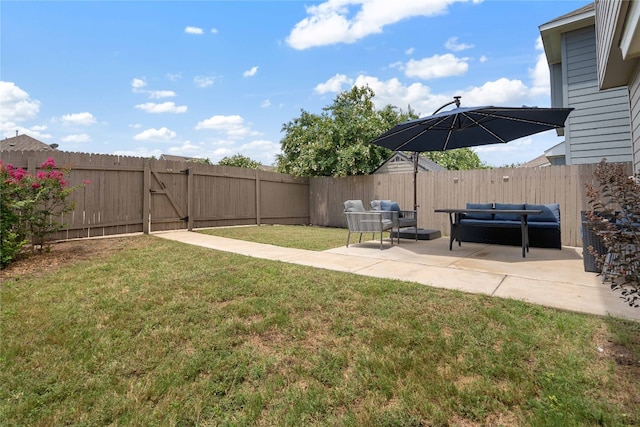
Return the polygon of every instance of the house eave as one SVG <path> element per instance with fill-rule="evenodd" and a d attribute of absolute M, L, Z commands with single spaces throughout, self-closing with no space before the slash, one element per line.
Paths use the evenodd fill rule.
<path fill-rule="evenodd" d="M 616 13 L 611 13 L 609 19 L 614 21 L 615 32 L 609 40 L 598 40 L 604 45 L 600 49 L 605 52 L 605 56 L 599 65 L 599 83 L 600 89 L 608 89 L 627 85 L 640 59 L 640 4 L 636 2 L 620 2 Z M 607 25 L 611 21 L 597 22 L 598 27 Z M 604 12 L 601 16 L 607 16 Z"/>
<path fill-rule="evenodd" d="M 541 36 L 547 61 L 549 65 L 553 64 L 560 63 L 562 59 L 561 42 L 562 34 L 571 31 L 594 25 L 595 25 L 595 9 L 591 9 L 580 13 L 566 15 L 544 24 L 540 25 L 539 29 Z"/>

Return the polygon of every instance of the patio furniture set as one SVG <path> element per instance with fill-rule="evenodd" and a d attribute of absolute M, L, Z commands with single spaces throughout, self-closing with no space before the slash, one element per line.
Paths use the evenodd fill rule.
<path fill-rule="evenodd" d="M 453 250 L 453 242 L 457 240 L 460 247 L 462 241 L 469 242 L 521 246 L 524 258 L 530 246 L 561 249 L 560 209 L 559 204 L 509 204 L 497 203 L 479 204 L 467 203 L 465 209 L 436 209 L 435 212 L 449 214 L 450 224 L 450 240 L 449 249 Z M 364 232 L 380 233 L 380 249 L 383 249 L 383 232 L 390 231 L 391 245 L 395 234 L 399 245 L 400 229 L 404 227 L 412 227 L 415 231 L 415 239 L 418 240 L 417 211 L 409 211 L 401 210 L 397 203 L 389 200 L 375 200 L 370 202 L 371 210 L 366 210 L 361 200 L 349 200 L 343 203 L 349 231 L 347 241 L 348 248 L 351 233 L 360 233 L 360 241 Z"/>

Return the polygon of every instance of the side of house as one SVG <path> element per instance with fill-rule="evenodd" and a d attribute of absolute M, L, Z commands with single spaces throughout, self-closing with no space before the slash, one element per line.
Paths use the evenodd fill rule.
<path fill-rule="evenodd" d="M 632 160 L 635 172 L 640 172 L 640 3 L 636 1 L 606 0 L 595 0 L 595 21 L 597 44 L 598 83 L 601 90 L 609 90 L 613 88 L 626 90 L 629 98 L 630 123 L 632 142 Z"/>
<path fill-rule="evenodd" d="M 567 165 L 598 163 L 603 157 L 612 162 L 631 162 L 633 157 L 629 90 L 626 86 L 614 87 L 603 90 L 599 87 L 597 58 L 599 54 L 596 41 L 596 20 L 595 5 L 591 3 L 579 9 L 557 18 L 539 27 L 550 71 L 552 107 L 571 107 L 576 108 L 569 117 L 564 131 L 565 141 L 565 160 Z"/>

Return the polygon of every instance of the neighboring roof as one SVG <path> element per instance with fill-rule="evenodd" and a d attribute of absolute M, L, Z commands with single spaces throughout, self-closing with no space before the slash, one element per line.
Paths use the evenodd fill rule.
<path fill-rule="evenodd" d="M 537 157 L 518 166 L 519 167 L 543 167 L 559 163 L 554 163 L 553 159 L 561 158 L 565 158 L 565 140 L 559 143 L 544 151 L 544 154 Z"/>
<path fill-rule="evenodd" d="M 567 155 L 566 154 L 565 141 L 563 141 L 546 150 L 545 151 L 544 153 L 547 158 L 563 156 Z"/>
<path fill-rule="evenodd" d="M 532 168 L 550 166 L 551 164 L 546 156 L 543 154 L 533 159 L 518 166 L 520 168 L 526 168 L 524 167 Z"/>
<path fill-rule="evenodd" d="M 390 157 L 377 168 L 373 172 L 374 174 L 379 170 L 389 163 L 400 162 L 408 162 L 413 164 L 413 160 L 411 156 L 401 151 L 398 151 L 393 153 Z M 420 156 L 418 163 L 418 171 L 445 171 L 446 168 L 424 157 Z"/>
<path fill-rule="evenodd" d="M 578 9 L 561 16 L 539 26 L 539 30 L 541 35 L 548 64 L 553 64 L 561 62 L 561 34 L 590 26 L 595 25 L 595 10 L 594 1 Z"/>
<path fill-rule="evenodd" d="M 24 134 L 13 137 L 4 139 L 0 141 L 0 151 L 58 151 L 56 149 L 57 145 L 51 146 L 40 141 L 25 134 Z"/>
<path fill-rule="evenodd" d="M 188 161 L 186 162 L 193 161 L 198 161 L 203 160 L 203 159 L 195 157 L 190 157 L 173 155 L 161 154 L 159 158 L 159 160 L 175 161 Z"/>

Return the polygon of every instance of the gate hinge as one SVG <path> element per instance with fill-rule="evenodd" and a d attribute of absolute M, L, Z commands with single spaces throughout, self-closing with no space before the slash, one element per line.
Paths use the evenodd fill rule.
<path fill-rule="evenodd" d="M 189 220 L 189 216 L 186 216 L 180 219 L 183 221 L 187 221 Z"/>

